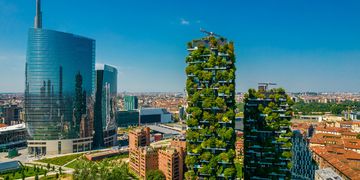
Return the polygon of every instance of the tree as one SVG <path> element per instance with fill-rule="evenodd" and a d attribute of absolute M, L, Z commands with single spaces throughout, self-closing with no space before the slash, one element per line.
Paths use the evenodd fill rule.
<path fill-rule="evenodd" d="M 147 172 L 146 175 L 146 179 L 149 180 L 164 180 L 166 179 L 164 173 L 163 175 L 162 171 L 158 170 L 151 170 Z"/>
<path fill-rule="evenodd" d="M 108 180 L 119 179 L 120 176 L 121 178 L 122 179 L 129 179 L 130 176 L 127 165 L 123 163 L 119 165 L 114 166 L 107 161 L 103 161 L 98 163 L 94 163 L 82 160 L 75 164 L 75 166 L 73 176 L 74 180 L 91 179 L 97 179 Z"/>

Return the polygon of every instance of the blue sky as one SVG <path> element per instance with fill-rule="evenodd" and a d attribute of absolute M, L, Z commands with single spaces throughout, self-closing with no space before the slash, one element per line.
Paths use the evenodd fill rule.
<path fill-rule="evenodd" d="M 318 0 L 314 1 L 294 0 L 221 0 L 172 0 L 138 0 L 134 1 L 116 0 L 63 0 L 59 1 L 49 0 L 42 0 L 43 28 L 73 33 L 97 39 L 96 59 L 98 63 L 107 63 L 117 66 L 119 70 L 119 91 L 183 91 L 186 77 L 184 72 L 186 51 L 186 43 L 192 39 L 199 38 L 203 36 L 199 29 L 204 28 L 222 35 L 235 42 L 237 61 L 237 91 L 244 91 L 249 88 L 256 87 L 257 82 L 275 82 L 289 91 L 344 91 L 359 92 L 360 86 L 360 13 L 358 9 L 360 1 L 354 0 L 341 1 L 335 0 Z M 33 21 L 35 13 L 35 0 L 0 0 L 0 92 L 22 92 L 24 88 L 24 71 L 27 35 L 28 28 L 33 26 Z"/>

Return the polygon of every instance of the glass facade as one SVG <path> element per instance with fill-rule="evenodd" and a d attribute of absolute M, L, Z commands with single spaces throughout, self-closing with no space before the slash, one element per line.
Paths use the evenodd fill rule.
<path fill-rule="evenodd" d="M 120 127 L 124 127 L 127 128 L 129 126 L 138 126 L 139 124 L 139 112 L 138 110 L 135 110 L 131 111 L 117 111 L 116 116 L 117 125 Z"/>
<path fill-rule="evenodd" d="M 138 109 L 138 100 L 137 96 L 125 96 L 124 99 L 124 109 L 125 111 L 134 110 Z"/>
<path fill-rule="evenodd" d="M 30 28 L 29 32 L 26 65 L 25 100 L 25 120 L 30 136 L 30 140 L 53 140 L 83 138 L 92 136 L 93 113 L 93 103 L 95 70 L 95 40 L 67 33 L 50 30 Z"/>
<path fill-rule="evenodd" d="M 116 107 L 117 85 L 117 77 L 118 73 L 116 68 L 108 65 L 102 65 L 96 71 L 96 95 L 95 110 L 95 114 L 94 129 L 95 127 L 94 143 L 95 147 L 108 146 L 112 146 L 114 141 L 109 140 L 109 142 L 105 141 L 108 137 L 116 135 L 116 128 L 117 130 L 116 121 Z"/>

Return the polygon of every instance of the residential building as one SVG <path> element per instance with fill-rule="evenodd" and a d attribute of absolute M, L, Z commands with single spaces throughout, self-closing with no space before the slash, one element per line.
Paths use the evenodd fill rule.
<path fill-rule="evenodd" d="M 224 37 L 221 37 L 211 32 L 202 31 L 208 35 L 203 38 L 189 42 L 188 47 L 189 54 L 186 59 L 187 66 L 186 71 L 187 79 L 186 83 L 187 103 L 187 124 L 188 128 L 186 133 L 187 149 L 186 165 L 188 170 L 185 174 L 185 179 L 220 179 L 224 178 L 235 179 L 235 168 L 234 164 L 235 152 L 235 114 L 234 109 L 236 109 L 235 104 L 235 63 L 234 46 L 232 42 L 228 42 Z"/>
<path fill-rule="evenodd" d="M 140 111 L 140 124 L 144 124 L 163 123 L 167 123 L 172 122 L 172 115 L 166 109 L 162 108 L 141 108 Z"/>
<path fill-rule="evenodd" d="M 154 170 L 158 169 L 158 153 L 156 149 L 152 147 L 148 146 L 143 146 L 145 147 L 139 147 L 136 149 L 131 149 L 131 154 L 129 154 L 130 162 L 129 160 L 129 165 L 130 169 L 142 178 L 146 178 L 146 172 L 151 171 L 149 170 Z"/>
<path fill-rule="evenodd" d="M 28 148 L 29 154 L 42 155 L 48 155 L 70 153 L 90 150 L 92 146 L 93 118 L 93 103 L 95 72 L 95 40 L 77 35 L 42 28 L 42 20 L 40 4 L 40 0 L 37 0 L 37 4 L 35 22 L 35 27 L 28 30 L 28 37 L 25 79 L 25 122 L 29 133 Z"/>
<path fill-rule="evenodd" d="M 131 149 L 135 149 L 139 147 L 148 146 L 150 145 L 150 128 L 148 127 L 143 128 L 139 127 L 141 128 L 137 128 L 129 132 L 129 148 Z"/>
<path fill-rule="evenodd" d="M 116 68 L 109 65 L 98 64 L 96 68 L 96 92 L 94 110 L 94 138 L 93 142 L 95 148 L 116 146 L 117 142 L 117 136 L 116 113 L 116 108 L 117 86 L 117 77 L 118 73 Z"/>
<path fill-rule="evenodd" d="M 158 169 L 158 154 L 155 148 L 149 146 L 150 144 L 150 128 L 146 127 L 147 128 L 137 128 L 129 132 L 129 165 L 130 169 L 143 178 L 146 176 L 146 172 L 150 170 L 153 170 Z"/>
<path fill-rule="evenodd" d="M 147 171 L 158 169 L 164 173 L 167 180 L 182 180 L 185 166 L 184 165 L 185 156 L 186 142 L 184 138 L 177 138 L 172 140 L 170 144 L 158 143 L 154 143 L 150 145 L 150 130 L 147 126 L 146 128 L 137 128 L 129 132 L 129 165 L 130 169 L 142 178 L 145 178 Z"/>
<path fill-rule="evenodd" d="M 166 178 L 166 180 L 181 180 L 183 179 L 184 169 L 183 170 L 184 164 L 184 154 L 182 149 L 180 148 L 173 147 L 169 147 L 165 149 L 160 149 L 158 152 L 159 170 L 163 172 Z"/>
<path fill-rule="evenodd" d="M 315 175 L 315 180 L 344 180 L 341 177 L 330 168 L 326 168 L 322 169 L 316 170 Z"/>
<path fill-rule="evenodd" d="M 339 148 L 331 146 L 313 146 L 315 147 L 311 147 L 313 158 L 315 160 L 318 165 L 320 169 L 329 168 L 330 168 L 343 179 L 346 180 L 360 179 L 360 173 L 359 169 L 360 165 L 360 154 L 352 151 Z"/>
<path fill-rule="evenodd" d="M 297 129 L 293 129 L 293 133 L 292 142 L 293 145 L 292 150 L 292 164 L 293 164 L 291 169 L 292 179 L 313 180 L 315 172 L 318 168 L 316 163 L 314 162 L 312 158 L 312 154 L 309 148 L 309 145 L 308 140 L 306 136 L 304 137 L 302 131 Z"/>
<path fill-rule="evenodd" d="M 291 179 L 292 157 L 292 146 L 291 138 L 293 134 L 290 128 L 290 121 L 292 117 L 292 113 L 291 106 L 293 103 L 290 97 L 285 92 L 285 90 L 280 88 L 268 90 L 267 83 L 265 87 L 261 86 L 258 91 L 251 88 L 245 98 L 244 123 L 244 179 Z"/>
<path fill-rule="evenodd" d="M 360 112 L 351 111 L 351 112 L 346 111 L 345 113 L 344 111 L 344 117 L 345 119 L 354 121 L 355 120 L 360 120 Z"/>
<path fill-rule="evenodd" d="M 125 96 L 124 99 L 124 110 L 126 111 L 133 110 L 137 110 L 139 108 L 138 105 L 138 97 L 136 96 Z"/>
<path fill-rule="evenodd" d="M 21 123 L 22 120 L 20 115 L 22 110 L 22 108 L 15 104 L 6 104 L 1 106 L 0 107 L 0 118 L 3 118 L 3 123 L 7 125 L 13 125 Z"/>
<path fill-rule="evenodd" d="M 5 152 L 11 149 L 24 148 L 26 147 L 27 134 L 27 130 L 24 123 L 11 126 L 3 127 L 0 128 L 0 152 Z"/>

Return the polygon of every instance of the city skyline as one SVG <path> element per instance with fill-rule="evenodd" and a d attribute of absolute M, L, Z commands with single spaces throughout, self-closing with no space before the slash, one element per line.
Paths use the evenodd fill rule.
<path fill-rule="evenodd" d="M 356 45 L 360 38 L 357 34 L 360 27 L 356 20 L 360 15 L 355 8 L 359 3 L 355 1 L 340 2 L 330 1 L 320 1 L 309 4 L 302 2 L 290 2 L 282 1 L 276 5 L 266 1 L 248 2 L 226 1 L 234 5 L 210 3 L 184 1 L 174 2 L 114 2 L 103 4 L 81 0 L 75 2 L 65 1 L 44 1 L 42 5 L 44 18 L 43 22 L 45 29 L 51 29 L 82 34 L 97 41 L 96 63 L 111 64 L 119 68 L 119 92 L 126 91 L 137 92 L 146 91 L 177 91 L 183 92 L 185 81 L 184 70 L 185 66 L 184 59 L 187 53 L 184 47 L 190 38 L 202 36 L 198 29 L 203 28 L 225 36 L 234 41 L 237 57 L 236 90 L 244 92 L 251 87 L 256 87 L 258 82 L 275 82 L 284 87 L 290 92 L 305 91 L 327 91 L 331 92 L 342 91 L 358 92 L 358 85 L 360 81 L 360 73 L 356 70 L 360 63 L 357 59 L 360 55 L 360 48 Z M 0 59 L 2 76 L 0 78 L 0 92 L 24 92 L 25 70 L 26 38 L 28 28 L 33 27 L 35 1 L 28 1 L 22 0 L 15 2 L 8 0 L 0 0 Z M 214 11 L 218 8 L 228 8 L 227 12 L 203 14 L 197 13 L 203 7 Z M 284 71 L 275 72 L 274 68 L 280 68 Z"/>

